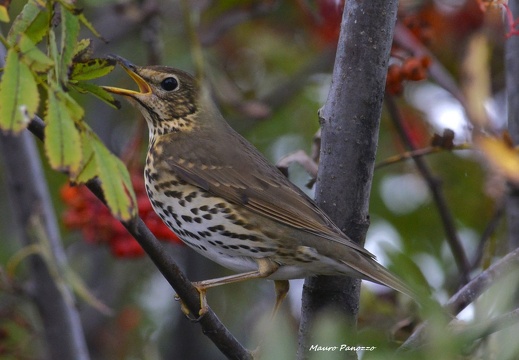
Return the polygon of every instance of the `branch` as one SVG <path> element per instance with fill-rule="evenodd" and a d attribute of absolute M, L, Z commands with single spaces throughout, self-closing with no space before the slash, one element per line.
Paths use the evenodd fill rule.
<path fill-rule="evenodd" d="M 159 270 L 170 284 L 182 300 L 183 304 L 187 307 L 192 314 L 198 314 L 200 309 L 200 301 L 198 292 L 191 283 L 159 241 L 155 237 L 140 218 L 136 218 L 133 222 L 122 223 L 143 248 Z M 198 320 L 202 328 L 203 333 L 211 339 L 224 355 L 231 359 L 252 359 L 251 355 L 234 337 L 229 331 L 220 321 L 212 310 L 208 308 L 208 312 Z M 41 140 L 44 141 L 44 122 L 36 116 L 29 125 L 29 130 Z M 95 179 L 87 183 L 88 188 L 101 200 L 105 203 L 99 180 Z"/>
<path fill-rule="evenodd" d="M 398 1 L 370 2 L 346 1 L 344 9 L 331 86 L 327 101 L 320 112 L 320 117 L 322 132 L 321 153 L 316 190 L 316 201 L 348 236 L 359 244 L 363 244 L 369 223 L 368 209 L 384 90 L 387 67 L 398 5 Z M 355 324 L 359 306 L 360 280 L 343 277 L 317 277 L 306 279 L 303 293 L 302 316 L 300 325 L 298 359 L 307 358 L 310 341 L 310 330 L 316 314 L 325 307 L 334 309 L 341 316 L 346 315 L 352 326 Z"/>
<path fill-rule="evenodd" d="M 68 286 L 58 280 L 53 270 L 62 269 L 66 266 L 66 256 L 62 246 L 57 223 L 37 149 L 32 138 L 28 133 L 24 132 L 20 136 L 6 135 L 0 133 L 0 147 L 5 163 L 8 188 L 8 194 L 11 199 L 11 208 L 15 219 L 21 232 L 21 241 L 24 247 L 35 245 L 45 247 L 45 251 L 32 256 L 28 257 L 32 290 L 31 295 L 38 309 L 43 325 L 46 342 L 50 358 L 55 359 L 70 359 L 89 360 L 89 356 L 81 323 L 72 292 Z"/>
<path fill-rule="evenodd" d="M 413 156 L 416 165 L 426 182 L 431 192 L 441 218 L 446 237 L 460 274 L 462 284 L 466 284 L 469 280 L 470 265 L 457 233 L 454 219 L 448 206 L 444 195 L 441 189 L 441 182 L 435 177 L 422 156 Z M 416 151 L 416 149 L 402 125 L 400 113 L 392 96 L 388 94 L 386 97 L 386 106 L 389 112 L 391 118 L 407 149 L 411 151 Z"/>
<path fill-rule="evenodd" d="M 519 267 L 519 248 L 504 257 L 484 271 L 458 291 L 455 295 L 452 296 L 444 307 L 449 314 L 456 315 L 473 302 L 492 285 L 499 279 L 510 272 L 513 269 Z M 428 326 L 428 322 L 423 322 L 398 350 L 400 351 L 407 350 L 418 347 L 423 341 L 425 336 L 424 332 Z"/>

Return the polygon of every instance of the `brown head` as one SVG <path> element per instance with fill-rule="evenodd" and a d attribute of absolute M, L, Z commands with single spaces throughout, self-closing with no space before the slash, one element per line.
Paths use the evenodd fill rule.
<path fill-rule="evenodd" d="M 141 111 L 147 122 L 150 130 L 150 136 L 162 135 L 166 133 L 188 131 L 197 126 L 196 120 L 201 99 L 201 93 L 198 81 L 188 73 L 174 68 L 163 66 L 137 66 L 120 57 L 114 57 L 117 61 L 126 71 L 138 85 L 139 91 L 106 86 L 102 87 L 107 91 L 124 96 Z"/>

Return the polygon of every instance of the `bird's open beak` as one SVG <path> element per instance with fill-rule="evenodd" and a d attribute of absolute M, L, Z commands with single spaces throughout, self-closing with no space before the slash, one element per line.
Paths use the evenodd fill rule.
<path fill-rule="evenodd" d="M 107 86 L 102 86 L 103 89 L 109 92 L 121 95 L 133 97 L 137 95 L 142 95 L 151 94 L 152 91 L 151 88 L 145 79 L 140 76 L 137 72 L 138 67 L 127 60 L 121 57 L 114 55 L 110 56 L 117 61 L 137 84 L 140 90 L 138 91 Z"/>

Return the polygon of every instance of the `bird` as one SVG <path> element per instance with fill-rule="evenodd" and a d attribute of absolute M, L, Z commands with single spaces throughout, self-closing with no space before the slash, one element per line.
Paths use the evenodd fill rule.
<path fill-rule="evenodd" d="M 193 283 L 200 293 L 201 308 L 200 315 L 207 310 L 206 289 L 213 287 L 258 278 L 274 280 L 276 295 L 275 314 L 289 290 L 289 280 L 319 275 L 338 275 L 358 278 L 387 286 L 416 299 L 416 293 L 400 279 L 377 262 L 374 255 L 348 237 L 313 200 L 295 185 L 251 144 L 229 125 L 212 99 L 210 92 L 199 79 L 182 70 L 160 65 L 138 66 L 119 56 L 112 56 L 138 85 L 138 91 L 103 85 L 105 91 L 122 96 L 138 109 L 146 120 L 149 131 L 149 143 L 144 172 L 146 192 L 155 211 L 169 228 L 188 246 L 209 259 L 237 273 L 229 276 L 201 281 Z"/>

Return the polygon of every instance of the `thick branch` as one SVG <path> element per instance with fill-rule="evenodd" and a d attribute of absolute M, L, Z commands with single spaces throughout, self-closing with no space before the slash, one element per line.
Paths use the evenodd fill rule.
<path fill-rule="evenodd" d="M 519 248 L 504 257 L 484 271 L 463 287 L 454 295 L 452 296 L 444 307 L 447 312 L 452 315 L 456 315 L 473 302 L 493 284 L 514 269 L 517 269 L 519 265 Z M 424 336 L 424 332 L 427 328 L 427 321 L 420 326 L 414 332 L 401 347 L 400 350 L 405 350 L 418 347 L 423 340 Z"/>
<path fill-rule="evenodd" d="M 59 270 L 65 266 L 66 257 L 62 247 L 57 224 L 39 156 L 33 138 L 25 132 L 18 136 L 0 134 L 0 150 L 4 159 L 12 211 L 21 233 L 21 241 L 24 246 L 45 244 L 48 248 L 51 258 L 44 259 L 41 253 L 28 258 L 32 283 L 32 296 L 40 314 L 44 329 L 44 334 L 48 348 L 49 358 L 53 359 L 88 360 L 89 356 L 78 312 L 74 304 L 74 298 L 70 289 L 66 286 L 59 284 L 49 262 Z"/>
<path fill-rule="evenodd" d="M 155 237 L 139 217 L 135 221 L 123 224 L 143 248 L 159 270 L 181 298 L 183 302 L 192 314 L 198 314 L 200 307 L 199 293 L 183 273 L 163 246 Z M 212 310 L 208 308 L 208 312 L 199 320 L 203 333 L 211 339 L 224 355 L 231 359 L 252 359 L 251 355 L 234 337 L 220 321 Z M 29 130 L 43 141 L 43 134 L 44 124 L 42 120 L 36 117 L 29 125 Z M 87 185 L 90 190 L 100 199 L 104 202 L 103 193 L 98 180 L 92 180 Z"/>
<path fill-rule="evenodd" d="M 321 153 L 316 192 L 316 201 L 348 236 L 358 243 L 363 245 L 369 222 L 368 209 L 377 143 L 380 117 L 390 48 L 397 10 L 398 1 L 372 2 L 346 1 L 344 9 L 331 86 L 327 101 L 320 113 L 322 132 Z M 303 295 L 303 310 L 300 328 L 299 359 L 306 358 L 310 342 L 309 335 L 312 321 L 317 311 L 323 308 L 332 306 L 346 316 L 355 324 L 359 304 L 360 280 L 341 277 L 318 277 L 306 279 Z"/>

